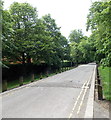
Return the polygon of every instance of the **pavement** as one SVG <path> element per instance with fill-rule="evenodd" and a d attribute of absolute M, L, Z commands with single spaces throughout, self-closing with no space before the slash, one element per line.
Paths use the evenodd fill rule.
<path fill-rule="evenodd" d="M 104 119 L 102 120 L 108 119 L 109 120 L 109 116 L 110 116 L 109 110 L 111 103 L 111 102 L 104 99 L 102 100 L 98 100 L 98 92 L 97 91 L 99 90 L 95 89 L 95 93 L 94 106 L 94 118 L 98 119 L 96 118 L 100 119 Z M 104 97 L 103 96 L 103 98 L 104 98 Z M 110 120 L 111 120 L 111 119 L 110 118 Z"/>
<path fill-rule="evenodd" d="M 94 118 L 109 118 L 109 110 L 105 108 L 100 104 L 96 101 L 94 101 Z"/>
<path fill-rule="evenodd" d="M 86 65 L 81 65 L 74 69 L 66 71 L 50 77 L 37 81 L 19 88 L 6 92 L 5 91 L 2 95 L 2 118 L 69 118 L 67 119 L 74 118 L 84 118 L 86 112 L 87 105 L 88 107 L 87 102 L 89 98 L 89 94 L 91 86 L 93 71 L 94 73 L 95 64 L 88 64 Z"/>

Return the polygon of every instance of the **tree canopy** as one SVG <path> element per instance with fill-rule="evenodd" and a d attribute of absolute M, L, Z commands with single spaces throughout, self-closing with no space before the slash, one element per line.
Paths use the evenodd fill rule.
<path fill-rule="evenodd" d="M 109 2 L 97 2 L 93 3 L 93 4 L 90 9 L 90 12 L 88 16 L 87 23 L 87 30 L 91 29 L 92 30 L 92 34 L 91 38 L 93 39 L 96 50 L 96 61 L 101 63 L 105 66 L 111 66 L 111 1 Z"/>
<path fill-rule="evenodd" d="M 69 59 L 69 51 L 70 53 L 68 42 L 66 38 L 62 35 L 60 31 L 60 27 L 58 27 L 55 21 L 51 16 L 50 14 L 44 16 L 40 19 L 38 19 L 37 10 L 37 9 L 32 6 L 28 3 L 22 3 L 14 2 L 10 7 L 10 9 L 8 10 L 2 10 L 3 17 L 2 21 L 3 30 L 2 34 L 3 54 L 3 61 L 6 62 L 6 61 L 10 63 L 12 60 L 12 62 L 17 61 L 24 63 L 29 63 L 33 62 L 34 63 L 39 64 L 43 62 L 49 65 L 60 65 L 62 60 L 67 59 Z"/>
<path fill-rule="evenodd" d="M 79 43 L 81 40 L 83 36 L 82 30 L 75 30 L 71 31 L 71 32 L 69 36 L 69 40 L 70 42 L 74 42 Z"/>
<path fill-rule="evenodd" d="M 81 32 L 78 30 L 72 30 L 75 32 L 71 32 L 70 37 L 69 35 L 70 45 L 71 50 L 70 55 L 72 61 L 77 64 L 83 63 L 87 63 L 95 61 L 94 60 L 94 49 L 91 42 L 90 43 L 90 39 L 86 36 L 83 35 L 82 30 Z"/>
<path fill-rule="evenodd" d="M 66 60 L 69 61 L 76 63 L 74 64 L 87 63 L 95 61 L 98 63 L 100 63 L 105 66 L 111 66 L 111 1 L 109 2 L 94 2 L 90 8 L 89 13 L 87 17 L 87 30 L 91 30 L 92 32 L 91 36 L 89 37 L 85 36 L 82 31 L 81 29 L 76 30 L 76 29 L 72 30 L 70 34 L 68 39 L 66 39 L 66 37 L 62 35 L 60 30 L 61 28 L 57 26 L 56 21 L 52 18 L 50 14 L 48 14 L 41 17 L 43 18 L 38 18 L 38 14 L 37 9 L 32 6 L 28 3 L 21 3 L 15 2 L 10 6 L 9 10 L 4 10 L 3 7 L 3 3 L 1 0 L 2 20 L 2 37 L 1 35 L 2 41 L 2 59 L 4 63 L 17 62 L 24 64 L 25 63 L 30 63 L 32 62 L 38 64 L 45 63 L 49 65 L 61 66 L 62 61 Z"/>

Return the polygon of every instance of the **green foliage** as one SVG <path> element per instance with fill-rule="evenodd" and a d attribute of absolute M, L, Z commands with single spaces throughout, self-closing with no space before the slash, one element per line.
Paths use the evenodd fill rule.
<path fill-rule="evenodd" d="M 30 52 L 33 48 L 33 46 L 35 42 L 35 41 L 32 40 L 33 34 L 34 34 L 34 30 L 33 30 L 37 20 L 37 13 L 36 8 L 33 8 L 30 4 L 26 3 L 21 3 L 15 2 L 10 6 L 10 10 L 9 10 L 13 18 L 13 22 L 14 36 L 14 45 L 18 48 L 16 49 L 15 50 L 17 54 L 16 59 L 18 56 L 18 60 L 20 60 L 21 59 L 24 64 L 25 62 L 26 59 L 30 59 L 31 55 Z M 22 60 L 21 58 L 22 55 Z M 26 60 L 29 61 L 31 60 Z"/>
<path fill-rule="evenodd" d="M 60 32 L 60 28 L 58 28 L 56 24 L 54 19 L 50 17 L 52 16 L 49 14 L 44 16 L 43 15 L 42 19 L 41 19 L 45 27 L 45 32 L 47 36 L 45 36 L 44 46 L 42 52 L 43 56 L 42 56 L 44 61 L 49 64 L 51 65 L 56 64 L 54 65 L 59 65 L 61 64 L 61 60 L 66 59 L 67 59 L 68 53 L 69 55 L 68 45 L 67 39 L 63 36 L 62 36 Z"/>
<path fill-rule="evenodd" d="M 6 10 L 2 10 L 2 49 L 3 47 L 2 51 L 2 55 L 4 59 L 7 55 L 7 58 L 12 58 L 10 57 L 14 54 L 12 54 L 13 50 L 15 47 L 13 39 L 13 35 L 14 31 L 12 27 L 13 23 L 12 21 L 13 21 L 11 14 Z"/>
<path fill-rule="evenodd" d="M 91 29 L 92 31 L 92 37 L 93 37 L 96 49 L 96 61 L 101 63 L 104 66 L 111 66 L 111 1 L 109 2 L 97 2 L 93 3 L 93 4 L 90 9 L 90 12 L 88 16 L 87 25 L 87 30 Z"/>
<path fill-rule="evenodd" d="M 46 63 L 49 65 L 53 65 L 60 66 L 62 60 L 67 60 L 69 59 L 70 51 L 70 47 L 69 47 L 67 39 L 60 33 L 60 28 L 58 27 L 57 26 L 55 21 L 51 16 L 50 14 L 44 16 L 40 19 L 38 19 L 37 12 L 36 8 L 33 8 L 30 4 L 26 3 L 22 3 L 14 2 L 10 7 L 9 11 L 7 10 L 3 10 L 3 24 L 2 22 L 3 30 L 2 38 L 3 48 L 3 61 L 7 62 L 11 63 L 9 62 L 19 61 L 23 63 L 29 63 L 33 62 L 37 64 Z"/>
<path fill-rule="evenodd" d="M 77 63 L 75 64 L 82 63 L 88 63 L 94 61 L 94 51 L 93 42 L 92 44 L 91 39 L 85 36 L 83 36 L 82 31 L 76 30 L 72 30 L 74 31 L 70 34 L 69 38 L 70 42 L 71 54 L 70 54 L 72 62 Z"/>
<path fill-rule="evenodd" d="M 69 40 L 70 42 L 74 42 L 79 43 L 81 40 L 83 36 L 83 34 L 81 30 L 75 30 L 71 31 L 71 32 L 69 36 Z"/>

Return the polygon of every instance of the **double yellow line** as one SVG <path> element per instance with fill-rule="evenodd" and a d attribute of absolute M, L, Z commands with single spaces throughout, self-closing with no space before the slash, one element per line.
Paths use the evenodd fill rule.
<path fill-rule="evenodd" d="M 72 117 L 75 109 L 80 99 L 81 97 L 81 99 L 77 112 L 78 115 L 80 111 L 83 104 L 84 99 L 88 88 L 90 88 L 88 86 L 92 77 L 92 73 L 90 77 L 88 80 L 86 80 L 82 87 L 82 89 L 76 100 L 76 102 L 75 102 L 72 110 L 68 118 L 68 120 Z M 82 93 L 83 93 L 83 94 L 82 95 Z"/>

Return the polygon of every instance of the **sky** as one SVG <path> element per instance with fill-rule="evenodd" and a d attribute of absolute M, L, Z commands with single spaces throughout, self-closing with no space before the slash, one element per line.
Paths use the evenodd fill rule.
<path fill-rule="evenodd" d="M 90 1 L 92 0 L 4 0 L 4 7 L 5 9 L 9 9 L 9 7 L 14 1 L 21 2 L 19 3 L 27 2 L 31 4 L 32 6 L 37 8 L 38 13 L 38 17 L 40 18 L 45 15 L 50 13 L 52 18 L 55 19 L 56 23 L 58 27 L 61 27 L 61 31 L 62 35 L 64 35 L 67 39 L 72 30 L 77 29 L 82 29 L 82 30 L 84 34 L 85 35 L 89 36 L 91 34 L 90 30 L 89 32 L 86 32 L 86 28 L 87 16 L 89 12 L 89 8 L 90 8 L 92 2 Z"/>

